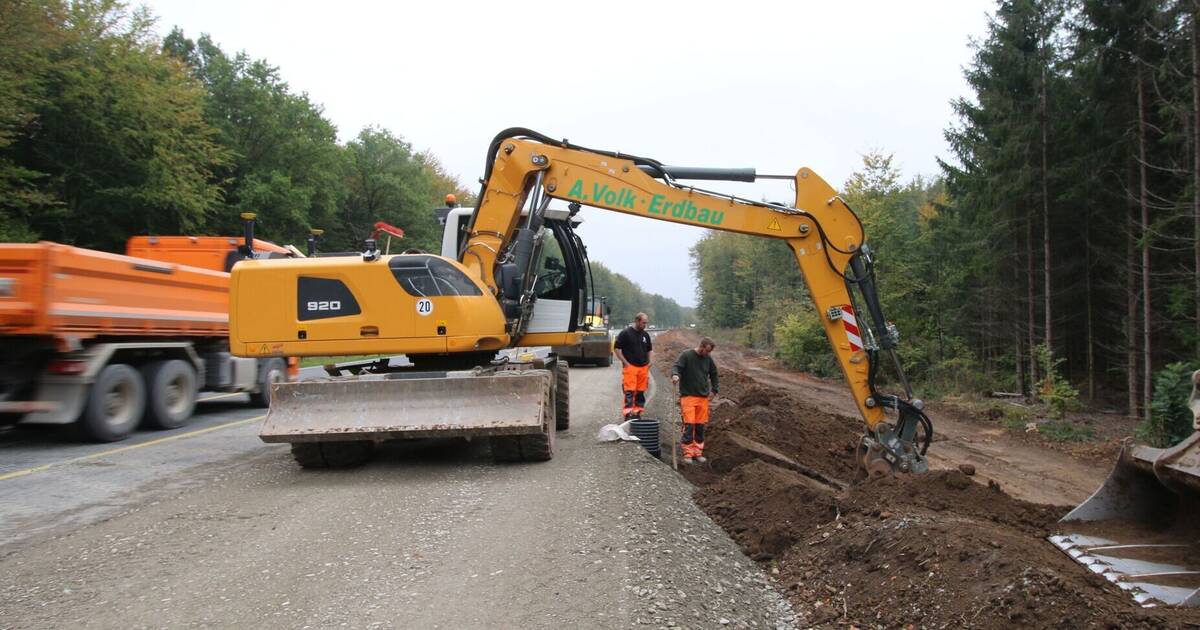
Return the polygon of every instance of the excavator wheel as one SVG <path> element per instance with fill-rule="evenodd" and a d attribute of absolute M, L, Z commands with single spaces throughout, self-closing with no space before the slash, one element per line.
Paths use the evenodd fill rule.
<path fill-rule="evenodd" d="M 494 461 L 503 463 L 520 462 L 547 461 L 553 458 L 554 431 L 546 433 L 516 436 L 495 436 L 490 438 L 490 442 Z"/>
<path fill-rule="evenodd" d="M 510 436 L 494 436 L 490 438 L 490 444 L 494 461 L 502 463 L 546 461 L 552 460 L 557 422 L 556 418 L 547 418 L 541 433 Z M 546 408 L 553 410 L 557 407 L 556 403 L 555 386 L 547 391 Z"/>
<path fill-rule="evenodd" d="M 332 442 L 297 442 L 291 444 L 291 449 L 294 460 L 303 468 L 345 468 L 358 466 L 367 462 L 372 455 L 374 443 L 370 441 L 336 441 Z"/>
<path fill-rule="evenodd" d="M 556 365 L 555 406 L 555 429 L 559 431 L 568 430 L 570 422 L 570 410 L 569 371 L 568 364 L 560 360 Z"/>

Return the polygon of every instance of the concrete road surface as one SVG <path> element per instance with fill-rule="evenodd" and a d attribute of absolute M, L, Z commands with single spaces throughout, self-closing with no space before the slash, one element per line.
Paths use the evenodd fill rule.
<path fill-rule="evenodd" d="M 198 422 L 174 434 L 148 433 L 120 445 L 59 445 L 49 438 L 27 433 L 0 443 L 0 628 L 141 627 L 557 628 L 566 627 L 791 627 L 795 618 L 760 570 L 691 502 L 689 485 L 633 443 L 597 443 L 598 427 L 613 420 L 619 407 L 618 369 L 572 368 L 572 428 L 559 436 L 555 459 L 541 464 L 499 465 L 491 463 L 486 441 L 430 441 L 385 445 L 367 467 L 342 471 L 302 471 L 292 462 L 286 446 L 261 444 L 254 436 L 260 413 L 228 398 L 207 403 Z M 670 400 L 656 395 L 650 408 L 663 416 L 671 412 Z"/>

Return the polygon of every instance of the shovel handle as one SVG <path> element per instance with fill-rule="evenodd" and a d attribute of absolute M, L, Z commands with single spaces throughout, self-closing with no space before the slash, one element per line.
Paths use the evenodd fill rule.
<path fill-rule="evenodd" d="M 674 470 L 678 470 L 677 454 L 678 450 L 678 438 L 681 434 L 680 424 L 682 411 L 680 398 L 678 384 L 672 381 L 674 394 L 676 403 L 675 408 L 676 413 L 673 414 L 672 463 Z"/>

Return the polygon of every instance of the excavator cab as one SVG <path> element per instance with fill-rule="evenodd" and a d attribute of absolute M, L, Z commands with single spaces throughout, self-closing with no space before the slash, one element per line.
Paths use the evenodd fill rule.
<path fill-rule="evenodd" d="M 373 250 L 356 257 L 312 262 L 313 270 L 289 266 L 299 290 L 271 303 L 284 304 L 268 316 L 252 320 L 276 327 L 288 319 L 287 304 L 331 305 L 315 315 L 303 310 L 294 342 L 300 352 L 317 353 L 330 339 L 347 346 L 357 334 L 363 353 L 379 353 L 396 339 L 403 338 L 409 367 L 380 358 L 325 367 L 332 380 L 295 383 L 279 388 L 259 435 L 265 442 L 290 442 L 297 462 L 309 467 L 338 466 L 358 461 L 384 440 L 458 436 L 493 438 L 493 452 L 499 460 L 542 460 L 551 457 L 554 431 L 567 428 L 566 411 L 556 400 L 567 379 L 553 354 L 529 362 L 503 352 L 504 344 L 485 345 L 505 331 L 514 339 L 548 334 L 554 338 L 584 328 L 589 281 L 586 252 L 574 229 L 580 223 L 568 211 L 542 208 L 533 221 L 524 213 L 525 250 L 506 257 L 496 274 L 501 293 L 494 297 L 481 284 L 464 273 L 458 261 L 472 210 L 453 208 L 445 215 L 443 255 L 421 254 L 387 255 Z M 239 275 L 239 290 L 256 296 L 270 288 L 251 284 L 256 278 L 269 279 L 277 291 L 293 285 L 281 267 L 272 275 Z M 322 295 L 303 294 L 305 285 L 318 282 Z M 255 334 L 246 324 L 235 333 Z"/>
<path fill-rule="evenodd" d="M 534 268 L 535 278 L 533 292 L 536 298 L 532 317 L 525 331 L 530 333 L 547 332 L 573 332 L 584 326 L 587 313 L 586 308 L 590 283 L 587 259 L 582 243 L 573 228 L 579 225 L 563 212 L 548 216 L 545 224 L 541 250 Z"/>
<path fill-rule="evenodd" d="M 1060 532 L 1049 537 L 1050 542 L 1093 572 L 1101 575 L 1127 592 L 1142 606 L 1171 605 L 1200 606 L 1200 430 L 1173 447 L 1163 448 L 1126 444 L 1107 480 L 1091 497 L 1064 516 L 1059 522 Z M 1193 373 L 1193 389 L 1190 402 L 1193 410 L 1200 408 L 1199 371 Z"/>

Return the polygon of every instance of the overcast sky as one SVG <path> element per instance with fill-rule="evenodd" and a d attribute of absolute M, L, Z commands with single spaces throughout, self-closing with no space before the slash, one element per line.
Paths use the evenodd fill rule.
<path fill-rule="evenodd" d="M 161 34 L 178 25 L 192 39 L 207 32 L 228 53 L 243 51 L 276 65 L 294 90 L 307 92 L 335 124 L 344 142 L 366 125 L 380 125 L 409 140 L 417 150 L 429 149 L 473 190 L 482 172 L 488 142 L 501 129 L 520 125 L 590 147 L 624 151 L 677 165 L 755 167 L 762 173 L 791 173 L 808 165 L 837 188 L 860 166 L 863 153 L 877 149 L 893 154 L 905 177 L 938 174 L 935 158 L 948 154 L 942 133 L 952 119 L 949 101 L 969 93 L 961 73 L 971 56 L 969 41 L 982 38 L 994 0 L 790 2 L 455 2 L 257 2 L 250 0 L 151 0 Z M 653 291 L 694 306 L 696 284 L 690 273 L 688 250 L 704 231 L 587 208 L 581 233 L 592 257 Z M 792 199 L 792 193 L 782 185 L 711 184 L 707 186 L 755 198 Z"/>

